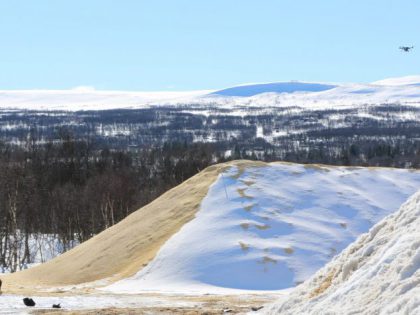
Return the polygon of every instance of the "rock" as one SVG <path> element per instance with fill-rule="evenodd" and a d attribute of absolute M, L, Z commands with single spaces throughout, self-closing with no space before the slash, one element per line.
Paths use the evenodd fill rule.
<path fill-rule="evenodd" d="M 32 298 L 27 298 L 27 297 L 23 299 L 23 302 L 26 306 L 31 307 L 35 306 L 36 304 Z"/>

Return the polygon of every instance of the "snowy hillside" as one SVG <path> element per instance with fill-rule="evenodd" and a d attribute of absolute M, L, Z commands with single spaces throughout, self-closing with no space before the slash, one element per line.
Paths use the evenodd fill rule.
<path fill-rule="evenodd" d="M 198 102 L 205 104 L 217 104 L 222 107 L 231 108 L 245 106 L 258 106 L 263 108 L 268 106 L 291 107 L 297 107 L 305 109 L 313 109 L 344 108 L 365 105 L 376 105 L 393 103 L 418 106 L 420 103 L 420 80 L 416 81 L 410 80 L 410 84 L 395 84 L 394 79 L 391 85 L 375 84 L 343 84 L 328 90 L 316 92 L 274 93 L 263 93 L 254 95 L 249 97 L 231 96 L 224 96 L 226 97 L 207 95 L 209 96 L 199 98 Z"/>
<path fill-rule="evenodd" d="M 53 110 L 67 110 L 71 111 L 84 110 L 103 110 L 119 108 L 138 108 L 152 102 L 162 103 L 170 101 L 175 102 L 183 102 L 183 100 L 189 100 L 193 97 L 209 93 L 212 91 L 162 92 L 140 92 L 118 91 L 103 91 L 86 88 L 78 88 L 69 90 L 0 90 L 0 109 L 9 109 Z"/>
<path fill-rule="evenodd" d="M 420 85 L 420 76 L 416 75 L 412 76 L 409 76 L 393 78 L 386 79 L 374 82 L 371 84 L 380 85 L 396 86 L 401 85 Z"/>
<path fill-rule="evenodd" d="M 247 84 L 214 91 L 208 90 L 180 92 L 139 92 L 117 91 L 101 91 L 88 88 L 78 88 L 71 90 L 24 90 L 20 91 L 6 90 L 0 91 L 0 109 L 65 110 L 95 110 L 125 108 L 141 108 L 162 105 L 206 105 L 211 104 L 229 108 L 240 106 L 280 106 L 285 107 L 296 106 L 309 109 L 314 109 L 366 105 L 377 105 L 387 103 L 395 103 L 413 105 L 420 105 L 420 75 L 407 77 L 387 79 L 369 84 L 360 83 L 334 84 L 327 83 L 283 82 L 260 84 Z"/>
<path fill-rule="evenodd" d="M 220 175 L 201 202 L 201 206 L 194 219 L 186 224 L 162 246 L 154 259 L 134 276 L 109 285 L 105 290 L 118 293 L 132 293 L 148 291 L 173 292 L 196 292 L 218 293 L 236 290 L 277 290 L 290 288 L 306 280 L 333 257 L 376 223 L 397 208 L 420 187 L 420 172 L 399 169 L 310 166 L 295 164 L 271 164 L 257 163 L 249 167 L 233 166 Z"/>
<path fill-rule="evenodd" d="M 420 191 L 403 204 L 399 211 L 389 216 L 376 225 L 367 233 L 361 236 L 341 254 L 318 272 L 312 278 L 292 292 L 290 296 L 265 309 L 262 313 L 267 314 L 387 314 L 420 314 Z"/>
<path fill-rule="evenodd" d="M 274 83 L 252 84 L 237 86 L 213 92 L 212 95 L 229 96 L 252 96 L 263 93 L 283 93 L 306 92 L 318 92 L 328 90 L 336 87 L 335 85 L 315 83 L 297 82 L 280 82 L 278 83 Z"/>

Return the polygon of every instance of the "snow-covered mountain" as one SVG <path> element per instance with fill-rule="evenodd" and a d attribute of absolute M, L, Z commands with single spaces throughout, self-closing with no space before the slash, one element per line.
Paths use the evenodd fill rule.
<path fill-rule="evenodd" d="M 228 96 L 240 96 L 245 97 L 252 96 L 263 93 L 284 93 L 307 92 L 318 92 L 328 90 L 336 87 L 336 85 L 316 83 L 299 82 L 295 82 L 290 82 L 267 83 L 255 84 L 250 84 L 237 86 L 216 91 L 210 94 L 213 95 Z"/>
<path fill-rule="evenodd" d="M 250 93 L 250 96 L 244 97 L 240 95 L 228 96 L 223 96 L 212 94 L 199 98 L 199 102 L 203 104 L 217 104 L 221 107 L 233 108 L 247 106 L 255 106 L 263 108 L 268 107 L 298 107 L 304 109 L 313 109 L 317 110 L 321 109 L 354 107 L 364 105 L 375 105 L 395 103 L 405 105 L 420 106 L 420 77 L 414 76 L 415 77 L 389 79 L 368 84 L 351 83 L 343 84 L 339 84 L 332 88 L 316 91 L 298 91 L 282 93 L 274 93 L 267 90 L 266 92 L 257 94 Z M 252 92 L 254 86 L 245 86 Z M 242 90 L 241 93 L 246 94 Z"/>
<path fill-rule="evenodd" d="M 362 235 L 352 244 L 306 282 L 292 291 L 290 295 L 262 311 L 263 314 L 385 314 L 420 314 L 420 191 L 405 202 L 397 212 L 390 215 L 371 228 L 368 233 Z"/>
<path fill-rule="evenodd" d="M 4 90 L 0 91 L 0 109 L 62 110 L 94 110 L 124 108 L 140 108 L 163 105 L 214 104 L 230 108 L 237 106 L 296 106 L 304 108 L 313 109 L 349 106 L 370 105 L 389 103 L 420 105 L 420 76 L 410 76 L 407 77 L 387 79 L 368 84 L 358 83 L 337 84 L 317 82 L 312 83 L 295 81 L 289 82 L 278 82 L 259 84 L 247 84 L 214 91 L 210 90 L 179 92 L 138 92 L 116 91 L 100 91 L 92 89 L 82 88 L 70 90 L 26 90 L 22 91 Z"/>
<path fill-rule="evenodd" d="M 69 90 L 0 90 L 0 109 L 15 109 L 22 110 L 26 109 L 35 110 L 66 110 L 70 111 L 85 110 L 102 110 L 122 108 L 137 108 L 146 106 L 147 104 L 156 103 L 160 104 L 170 102 L 181 102 L 188 101 L 197 96 L 205 95 L 212 92 L 211 90 L 199 91 L 171 92 L 143 92 L 121 91 L 105 91 L 83 88 L 78 88 Z"/>

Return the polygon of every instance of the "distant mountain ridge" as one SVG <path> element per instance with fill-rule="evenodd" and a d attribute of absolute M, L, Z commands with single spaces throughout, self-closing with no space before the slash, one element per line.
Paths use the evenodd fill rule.
<path fill-rule="evenodd" d="M 303 82 L 299 81 L 246 84 L 217 90 L 149 92 L 145 91 L 104 91 L 91 88 L 79 88 L 67 90 L 0 90 L 0 110 L 10 109 L 25 110 L 64 110 L 69 111 L 148 108 L 153 106 L 202 105 L 215 104 L 220 107 L 249 106 L 297 106 L 312 109 L 341 106 L 358 106 L 368 104 L 378 105 L 386 103 L 413 104 L 420 105 L 420 76 L 409 76 L 398 78 L 392 78 L 369 83 L 341 83 Z"/>
<path fill-rule="evenodd" d="M 302 82 L 293 81 L 289 82 L 267 83 L 258 84 L 242 85 L 224 89 L 213 92 L 211 95 L 230 96 L 240 96 L 247 97 L 252 96 L 263 93 L 283 93 L 306 92 L 317 92 L 329 90 L 333 88 L 337 87 L 337 85 L 324 84 L 320 83 L 310 83 Z"/>

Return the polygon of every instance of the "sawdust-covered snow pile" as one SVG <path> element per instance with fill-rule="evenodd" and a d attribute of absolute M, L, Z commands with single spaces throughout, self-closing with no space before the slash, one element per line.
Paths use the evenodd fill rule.
<path fill-rule="evenodd" d="M 380 168 L 336 167 L 279 163 L 257 163 L 239 167 L 232 163 L 232 167 L 224 171 L 210 187 L 194 219 L 187 223 L 162 246 L 154 259 L 134 276 L 123 279 L 105 288 L 108 292 L 121 293 L 159 292 L 230 293 L 234 290 L 265 291 L 288 289 L 306 280 L 358 237 L 386 216 L 396 210 L 420 185 L 420 172 L 400 169 Z"/>
<path fill-rule="evenodd" d="M 287 298 L 283 298 L 273 305 L 261 312 L 267 314 L 420 314 L 420 191 L 414 195 L 395 213 L 390 215 L 371 228 L 369 232 L 360 236 L 357 240 L 317 273 L 309 280 L 294 290 Z"/>

